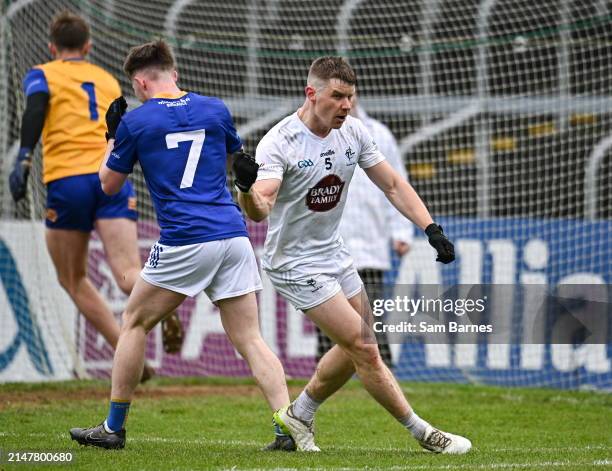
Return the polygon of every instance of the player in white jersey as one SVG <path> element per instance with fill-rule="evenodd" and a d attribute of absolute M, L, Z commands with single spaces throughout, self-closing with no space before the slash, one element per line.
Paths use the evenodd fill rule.
<path fill-rule="evenodd" d="M 425 231 L 441 262 L 448 263 L 454 260 L 454 247 L 433 220 L 415 190 L 385 161 L 362 122 L 349 116 L 357 78 L 349 64 L 339 57 L 322 57 L 312 62 L 305 90 L 306 97 L 302 108 L 273 127 L 258 145 L 256 156 L 257 164 L 235 168 L 237 181 L 251 178 L 253 171 L 258 173 L 256 184 L 249 188 L 243 184 L 238 199 L 248 216 L 257 221 L 269 218 L 263 265 L 274 285 L 296 308 L 301 310 L 337 344 L 323 356 L 306 388 L 294 402 L 274 414 L 275 420 L 286 434 L 290 434 L 300 451 L 320 451 L 314 442 L 313 424 L 315 409 L 356 373 L 371 396 L 406 427 L 424 448 L 437 453 L 467 453 L 472 443 L 464 437 L 440 431 L 418 416 L 409 405 L 392 373 L 383 363 L 372 333 L 361 319 L 369 310 L 369 303 L 363 297 L 361 281 L 339 234 L 339 225 L 346 197 L 346 191 L 356 165 L 360 165 L 401 214 Z"/>

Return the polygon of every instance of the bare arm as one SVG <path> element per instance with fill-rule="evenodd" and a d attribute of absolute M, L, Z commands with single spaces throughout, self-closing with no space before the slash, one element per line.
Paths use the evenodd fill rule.
<path fill-rule="evenodd" d="M 395 171 L 387 161 L 383 161 L 365 170 L 367 175 L 385 194 L 388 199 L 399 212 L 406 217 L 423 230 L 434 222 L 427 208 L 412 186 Z"/>
<path fill-rule="evenodd" d="M 265 179 L 255 182 L 248 193 L 238 191 L 238 201 L 240 206 L 251 219 L 257 222 L 261 221 L 268 217 L 275 203 L 280 185 L 282 180 L 274 179 Z"/>
<path fill-rule="evenodd" d="M 108 195 L 114 195 L 120 191 L 128 176 L 127 174 L 115 171 L 107 167 L 106 164 L 114 146 L 115 139 L 109 139 L 107 146 L 106 152 L 99 170 L 99 176 L 104 193 Z"/>

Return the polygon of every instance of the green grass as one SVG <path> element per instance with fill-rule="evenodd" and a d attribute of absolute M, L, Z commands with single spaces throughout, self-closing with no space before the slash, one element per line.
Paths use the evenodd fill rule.
<path fill-rule="evenodd" d="M 17 450 L 73 452 L 76 462 L 66 466 L 52 465 L 49 469 L 135 470 L 246 469 L 292 468 L 297 469 L 451 469 L 612 469 L 612 395 L 601 393 L 527 389 L 506 389 L 476 386 L 437 384 L 402 384 L 403 388 L 420 416 L 443 429 L 467 435 L 475 445 L 473 451 L 465 456 L 433 455 L 422 451 L 405 431 L 367 395 L 358 383 L 351 383 L 322 406 L 317 416 L 317 443 L 324 452 L 318 454 L 261 452 L 260 448 L 271 439 L 270 414 L 261 396 L 250 391 L 250 382 L 241 381 L 188 379 L 182 380 L 159 379 L 142 388 L 130 411 L 127 447 L 119 452 L 81 447 L 70 441 L 67 432 L 70 427 L 96 425 L 106 416 L 108 383 L 84 381 L 38 385 L 0 385 L 0 450 Z M 33 466 L 0 464 L 0 469 L 28 469 Z M 293 383 L 293 397 L 304 383 Z"/>

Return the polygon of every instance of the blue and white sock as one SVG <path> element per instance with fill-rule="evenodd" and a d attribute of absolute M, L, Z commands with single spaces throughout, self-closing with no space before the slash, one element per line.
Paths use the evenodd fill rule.
<path fill-rule="evenodd" d="M 116 399 L 112 399 L 110 403 L 109 413 L 105 422 L 104 425 L 105 430 L 109 433 L 120 431 L 124 428 L 127 418 L 131 401 Z"/>

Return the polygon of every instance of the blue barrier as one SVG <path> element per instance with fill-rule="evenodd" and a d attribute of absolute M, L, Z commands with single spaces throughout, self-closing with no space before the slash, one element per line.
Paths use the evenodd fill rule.
<path fill-rule="evenodd" d="M 503 263 L 506 273 L 514 273 L 514 279 L 504 281 L 520 285 L 529 277 L 546 284 L 553 293 L 559 284 L 585 284 L 594 283 L 606 285 L 608 313 L 611 299 L 609 286 L 612 280 L 612 223 L 608 221 L 587 222 L 578 220 L 483 219 L 446 217 L 439 220 L 446 234 L 455 242 L 470 240 L 480 246 L 482 277 L 480 284 L 495 283 L 496 263 Z M 537 360 L 538 368 L 521 368 L 521 352 L 528 347 L 515 343 L 508 346 L 509 364 L 502 368 L 491 368 L 486 364 L 490 346 L 481 344 L 477 348 L 475 364 L 465 367 L 435 367 L 428 361 L 424 345 L 421 341 L 403 344 L 394 372 L 403 380 L 473 382 L 507 386 L 548 386 L 573 389 L 584 388 L 612 389 L 612 373 L 610 367 L 612 355 L 610 324 L 608 322 L 608 344 L 599 346 L 600 363 L 596 372 L 579 363 L 570 371 L 559 371 L 552 359 L 553 351 L 559 347 L 546 343 L 536 354 L 540 356 Z M 444 285 L 450 286 L 462 283 L 460 276 L 462 257 L 460 253 L 456 262 L 440 268 Z M 394 257 L 393 269 L 387 276 L 386 281 L 393 285 L 401 261 Z M 522 298 L 517 295 L 512 313 L 522 313 Z M 512 329 L 522 329 L 520 314 L 512 316 Z M 501 258 L 499 251 L 489 250 L 496 245 L 506 248 Z"/>
<path fill-rule="evenodd" d="M 54 371 L 39 328 L 30 311 L 30 305 L 27 293 L 11 252 L 5 243 L 0 239 L 0 280 L 4 289 L 11 309 L 9 313 L 14 316 L 17 326 L 17 332 L 13 340 L 5 350 L 0 353 L 0 371 L 4 370 L 13 360 L 21 345 L 25 345 L 30 359 L 36 370 L 41 374 L 47 376 L 52 376 Z"/>

